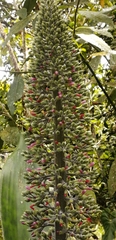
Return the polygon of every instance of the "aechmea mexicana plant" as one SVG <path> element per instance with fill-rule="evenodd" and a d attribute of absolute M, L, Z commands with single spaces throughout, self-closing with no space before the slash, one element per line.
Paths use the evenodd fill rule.
<path fill-rule="evenodd" d="M 25 152 L 26 160 L 29 166 L 25 174 L 27 181 L 27 188 L 24 194 L 26 201 L 30 202 L 30 211 L 25 212 L 23 218 L 23 223 L 27 225 L 31 234 L 34 239 L 43 239 L 68 240 L 71 236 L 74 239 L 87 239 L 92 235 L 93 227 L 92 217 L 98 210 L 94 200 L 86 192 L 92 190 L 92 185 L 94 173 L 91 170 L 93 163 L 88 153 L 91 147 L 91 138 L 89 128 L 89 123 L 90 117 L 87 110 L 88 104 L 88 97 L 86 93 L 85 82 L 83 71 L 83 67 L 78 63 L 78 52 L 73 43 L 72 39 L 62 18 L 61 13 L 53 0 L 41 0 L 40 9 L 35 31 L 35 35 L 32 50 L 32 55 L 30 67 L 31 77 L 27 78 L 28 88 L 25 100 L 28 108 L 30 108 L 30 112 L 29 121 L 30 121 L 29 136 L 26 140 L 29 150 Z"/>

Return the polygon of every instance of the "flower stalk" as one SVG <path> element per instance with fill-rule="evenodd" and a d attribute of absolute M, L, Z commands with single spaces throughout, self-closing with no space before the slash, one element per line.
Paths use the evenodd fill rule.
<path fill-rule="evenodd" d="M 94 177 L 91 167 L 92 160 L 88 153 L 92 145 L 91 134 L 89 130 L 89 125 L 90 117 L 87 111 L 88 103 L 88 97 L 86 93 L 84 74 L 83 67 L 80 63 L 78 51 L 75 47 L 67 28 L 62 18 L 62 14 L 54 0 L 42 0 L 38 18 L 36 25 L 35 34 L 32 51 L 32 57 L 30 65 L 31 76 L 27 80 L 28 88 L 25 99 L 26 105 L 30 110 L 29 120 L 30 124 L 28 136 L 26 140 L 28 148 L 25 152 L 26 161 L 29 165 L 25 173 L 25 177 L 28 185 L 24 194 L 26 201 L 30 202 L 30 211 L 25 211 L 22 222 L 28 226 L 33 239 L 40 239 L 67 240 L 72 237 L 75 239 L 87 239 L 92 236 L 93 228 L 93 216 L 97 211 L 97 207 L 94 199 L 87 193 L 92 190 L 92 186 Z"/>

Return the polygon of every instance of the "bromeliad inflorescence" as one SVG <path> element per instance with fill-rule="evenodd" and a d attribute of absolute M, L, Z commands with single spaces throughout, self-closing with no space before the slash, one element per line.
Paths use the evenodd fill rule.
<path fill-rule="evenodd" d="M 25 174 L 27 181 L 27 186 L 24 194 L 26 201 L 30 202 L 30 210 L 25 212 L 23 218 L 23 224 L 29 225 L 29 230 L 34 239 L 40 239 L 67 240 L 72 238 L 77 240 L 82 239 L 88 239 L 92 235 L 93 227 L 93 216 L 97 211 L 97 207 L 94 200 L 87 192 L 92 191 L 93 175 L 91 168 L 92 161 L 88 153 L 91 147 L 91 138 L 89 128 L 89 123 L 90 117 L 87 110 L 88 104 L 88 97 L 86 93 L 85 83 L 83 70 L 83 66 L 79 64 L 79 54 L 73 43 L 70 35 L 62 18 L 61 12 L 54 0 L 42 0 L 41 3 L 35 30 L 35 35 L 32 50 L 32 56 L 30 66 L 31 74 L 27 80 L 28 88 L 25 99 L 26 105 L 30 109 L 29 120 L 30 124 L 28 136 L 26 140 L 29 149 L 25 152 L 26 160 L 29 165 Z"/>

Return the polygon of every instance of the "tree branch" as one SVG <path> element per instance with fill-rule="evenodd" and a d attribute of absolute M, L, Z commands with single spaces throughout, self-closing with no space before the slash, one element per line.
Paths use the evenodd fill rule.
<path fill-rule="evenodd" d="M 102 84 L 98 78 L 93 70 L 88 62 L 87 60 L 86 62 L 86 60 L 81 53 L 80 55 L 83 61 L 86 65 L 94 77 L 99 86 L 103 92 L 109 102 L 112 106 L 115 112 L 116 112 L 116 109 L 115 105 L 112 100 L 109 96 L 105 89 L 104 88 Z"/>
<path fill-rule="evenodd" d="M 24 69 L 23 67 L 24 71 L 27 71 L 27 66 L 26 57 L 27 59 L 26 53 L 26 49 L 27 51 L 26 46 L 25 34 L 25 30 L 26 29 L 22 30 L 21 34 L 22 38 L 22 44 L 23 52 L 24 60 L 25 64 L 24 62 Z"/>
<path fill-rule="evenodd" d="M 13 64 L 14 68 L 16 72 L 19 71 L 20 73 L 20 68 L 19 68 L 17 60 L 12 48 L 9 42 L 6 44 L 6 45 L 8 49 L 10 56 L 10 58 Z M 3 40 L 5 40 L 5 35 L 3 27 L 0 21 L 0 33 Z"/>
<path fill-rule="evenodd" d="M 0 72 L 6 72 L 12 74 L 23 74 L 32 73 L 30 70 L 30 72 L 28 71 L 16 71 L 2 70 L 0 68 Z M 33 72 L 33 73 L 37 73 L 38 72 Z"/>
<path fill-rule="evenodd" d="M 75 10 L 74 23 L 73 36 L 75 39 L 75 35 L 76 23 L 76 19 L 79 6 L 80 2 L 80 0 L 77 0 L 76 10 Z"/>

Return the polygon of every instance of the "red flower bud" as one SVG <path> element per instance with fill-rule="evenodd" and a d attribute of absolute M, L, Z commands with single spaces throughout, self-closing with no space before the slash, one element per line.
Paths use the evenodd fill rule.
<path fill-rule="evenodd" d="M 59 91 L 58 94 L 59 98 L 63 97 L 62 96 L 62 92 Z"/>
<path fill-rule="evenodd" d="M 83 94 L 78 94 L 77 92 L 76 96 L 79 97 L 83 96 L 81 95 Z"/>
<path fill-rule="evenodd" d="M 43 164 L 47 163 L 46 162 L 46 159 L 42 159 L 41 162 Z"/>
<path fill-rule="evenodd" d="M 81 226 L 82 225 L 82 221 L 80 222 L 79 222 L 78 226 Z"/>
<path fill-rule="evenodd" d="M 91 180 L 87 179 L 86 178 L 85 183 L 89 184 L 87 183 L 90 183 L 90 181 Z"/>
<path fill-rule="evenodd" d="M 36 145 L 36 142 L 34 142 L 32 143 L 26 147 L 29 149 L 30 149 Z"/>
<path fill-rule="evenodd" d="M 68 159 L 70 159 L 70 154 L 69 154 L 65 157 Z"/>
<path fill-rule="evenodd" d="M 30 113 L 32 116 L 36 116 L 38 114 L 34 113 L 36 112 L 30 111 Z"/>
<path fill-rule="evenodd" d="M 60 223 L 60 227 L 63 227 L 63 223 Z"/>
<path fill-rule="evenodd" d="M 85 194 L 86 192 L 85 188 L 83 191 L 82 189 L 82 194 Z"/>
<path fill-rule="evenodd" d="M 59 201 L 56 201 L 56 206 L 59 207 L 60 205 Z"/>
<path fill-rule="evenodd" d="M 55 71 L 54 75 L 55 74 L 57 76 L 59 74 L 58 71 Z"/>
<path fill-rule="evenodd" d="M 89 166 L 92 167 L 94 166 L 94 162 L 91 162 Z"/>
<path fill-rule="evenodd" d="M 78 118 L 83 119 L 84 117 L 84 113 L 80 114 L 80 117 Z"/>
<path fill-rule="evenodd" d="M 91 223 L 92 221 L 92 219 L 91 218 L 87 218 L 87 222 Z"/>
<path fill-rule="evenodd" d="M 33 210 L 34 210 L 34 206 L 36 205 L 33 204 L 29 206 L 31 207 L 30 208 Z"/>

